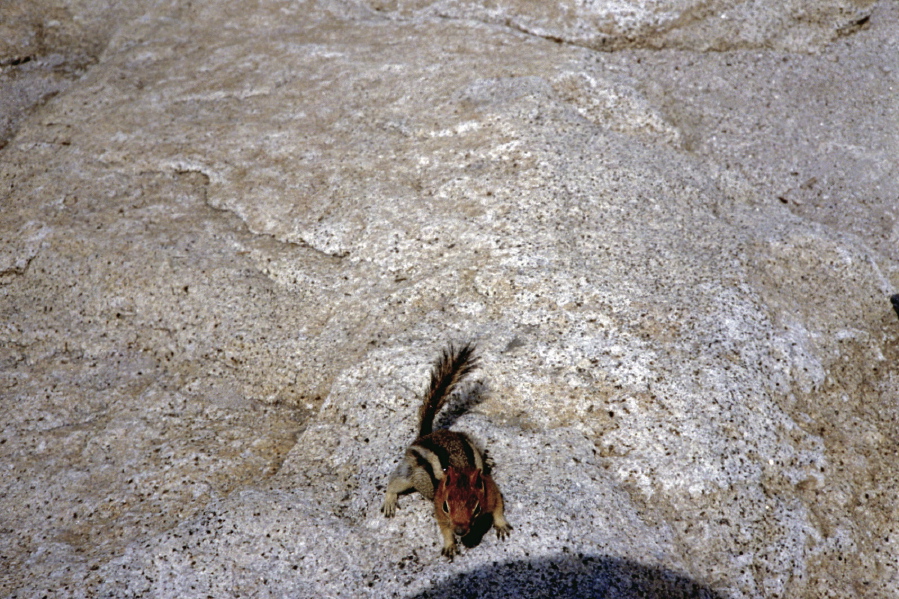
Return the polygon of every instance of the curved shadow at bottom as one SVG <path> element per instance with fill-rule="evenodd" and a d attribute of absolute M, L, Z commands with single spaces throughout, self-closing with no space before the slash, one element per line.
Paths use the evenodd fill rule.
<path fill-rule="evenodd" d="M 563 554 L 555 557 L 499 563 L 479 568 L 456 576 L 409 599 L 498 599 L 502 598 L 605 599 L 726 599 L 724 595 L 672 571 L 642 565 L 629 560 L 604 556 L 580 556 Z"/>

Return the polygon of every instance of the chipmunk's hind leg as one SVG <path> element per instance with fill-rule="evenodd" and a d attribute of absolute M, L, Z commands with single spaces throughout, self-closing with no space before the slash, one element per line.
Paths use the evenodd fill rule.
<path fill-rule="evenodd" d="M 495 504 L 492 511 L 493 521 L 493 526 L 497 533 L 498 538 L 502 540 L 506 539 L 511 532 L 512 527 L 505 518 L 504 513 L 504 504 L 502 495 L 492 478 L 487 478 L 488 484 L 492 487 L 495 498 Z"/>

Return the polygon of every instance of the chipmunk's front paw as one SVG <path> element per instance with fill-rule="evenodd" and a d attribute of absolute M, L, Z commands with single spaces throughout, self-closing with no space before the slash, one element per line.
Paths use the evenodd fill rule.
<path fill-rule="evenodd" d="M 454 542 L 453 544 L 444 546 L 441 552 L 442 555 L 453 561 L 454 556 L 458 554 L 458 550 L 457 546 Z"/>
<path fill-rule="evenodd" d="M 394 516 L 396 512 L 397 506 L 397 495 L 388 495 L 385 500 L 382 506 L 381 510 L 385 517 L 389 518 Z"/>
<path fill-rule="evenodd" d="M 501 524 L 495 524 L 494 526 L 496 530 L 497 535 L 499 539 L 503 540 L 507 539 L 511 532 L 513 527 L 505 521 Z"/>

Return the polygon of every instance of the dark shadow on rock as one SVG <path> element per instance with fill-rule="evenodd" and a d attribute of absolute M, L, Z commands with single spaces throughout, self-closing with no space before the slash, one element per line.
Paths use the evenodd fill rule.
<path fill-rule="evenodd" d="M 493 516 L 489 513 L 485 513 L 473 522 L 467 535 L 461 537 L 461 541 L 464 546 L 470 548 L 475 547 L 479 545 L 485 534 L 490 531 L 493 525 Z"/>
<path fill-rule="evenodd" d="M 895 294 L 890 297 L 890 299 L 891 303 L 895 312 L 896 312 L 898 318 L 899 316 L 899 294 Z"/>
<path fill-rule="evenodd" d="M 547 558 L 497 563 L 458 575 L 410 599 L 485 599 L 516 598 L 533 599 L 542 598 L 567 599 L 725 599 L 724 595 L 672 571 L 646 566 L 629 560 L 604 556 L 563 555 Z"/>

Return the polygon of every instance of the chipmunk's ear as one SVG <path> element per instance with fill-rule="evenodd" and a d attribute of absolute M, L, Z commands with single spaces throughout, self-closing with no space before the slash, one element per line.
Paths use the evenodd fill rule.
<path fill-rule="evenodd" d="M 484 491 L 484 484 L 481 469 L 476 469 L 470 476 L 470 486 L 479 490 Z"/>
<path fill-rule="evenodd" d="M 448 486 L 453 484 L 456 477 L 456 474 L 454 469 L 450 467 L 445 471 L 444 478 L 445 484 Z"/>

